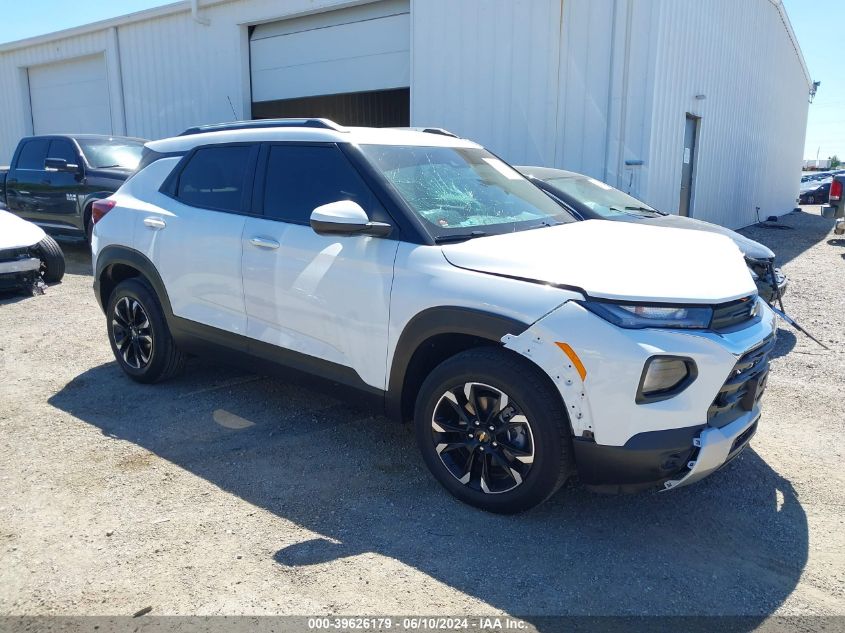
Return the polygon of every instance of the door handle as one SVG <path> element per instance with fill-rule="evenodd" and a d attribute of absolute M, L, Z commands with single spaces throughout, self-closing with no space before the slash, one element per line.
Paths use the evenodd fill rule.
<path fill-rule="evenodd" d="M 144 225 L 154 230 L 160 230 L 166 227 L 166 223 L 163 219 L 156 217 L 148 217 L 143 220 Z"/>
<path fill-rule="evenodd" d="M 279 242 L 271 239 L 255 236 L 250 239 L 250 243 L 255 246 L 259 248 L 268 249 L 277 249 L 281 246 Z"/>

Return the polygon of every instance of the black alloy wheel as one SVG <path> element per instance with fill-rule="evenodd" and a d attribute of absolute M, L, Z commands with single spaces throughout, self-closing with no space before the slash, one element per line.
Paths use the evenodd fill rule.
<path fill-rule="evenodd" d="M 565 406 L 555 386 L 537 365 L 513 352 L 499 347 L 485 346 L 463 351 L 445 360 L 430 372 L 417 393 L 414 420 L 416 439 L 426 465 L 438 482 L 459 500 L 491 512 L 507 514 L 524 511 L 541 503 L 552 495 L 574 471 L 571 430 Z"/>
<path fill-rule="evenodd" d="M 140 302 L 133 297 L 123 296 L 115 303 L 111 316 L 111 331 L 113 340 L 124 362 L 130 367 L 136 370 L 141 370 L 148 366 L 152 358 L 154 347 L 150 319 Z"/>
<path fill-rule="evenodd" d="M 432 438 L 441 462 L 456 480 L 469 488 L 488 494 L 498 494 L 510 491 L 521 485 L 531 469 L 534 459 L 534 439 L 529 421 L 519 406 L 504 392 L 494 387 L 476 382 L 468 382 L 444 392 L 435 408 L 431 423 Z"/>

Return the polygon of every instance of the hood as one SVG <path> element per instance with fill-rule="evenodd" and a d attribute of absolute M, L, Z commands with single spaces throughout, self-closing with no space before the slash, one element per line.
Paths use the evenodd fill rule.
<path fill-rule="evenodd" d="M 775 253 L 767 247 L 732 230 L 716 224 L 681 216 L 670 215 L 655 217 L 631 217 L 630 221 L 649 225 L 700 231 L 723 235 L 731 239 L 745 256 L 757 260 L 763 260 L 775 258 Z M 624 221 L 629 221 L 626 217 Z"/>
<path fill-rule="evenodd" d="M 32 223 L 22 219 L 7 211 L 0 210 L 0 249 L 24 248 L 34 245 L 41 241 L 45 236 L 44 230 Z"/>
<path fill-rule="evenodd" d="M 756 294 L 756 288 L 741 253 L 732 241 L 723 236 L 711 233 L 596 220 L 587 221 L 475 239 L 441 246 L 446 259 L 455 266 L 480 272 L 581 289 L 591 297 L 618 300 L 667 303 L 717 304 Z"/>

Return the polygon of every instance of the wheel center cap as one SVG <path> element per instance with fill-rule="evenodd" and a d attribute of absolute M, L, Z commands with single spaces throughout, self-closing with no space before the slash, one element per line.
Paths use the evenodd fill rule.
<path fill-rule="evenodd" d="M 490 436 L 488 432 L 481 430 L 483 431 L 479 431 L 476 437 L 479 442 L 488 442 L 490 438 Z"/>

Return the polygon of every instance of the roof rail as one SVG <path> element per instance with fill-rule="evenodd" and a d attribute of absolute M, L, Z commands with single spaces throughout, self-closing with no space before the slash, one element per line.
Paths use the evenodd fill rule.
<path fill-rule="evenodd" d="M 461 138 L 456 134 L 451 132 L 443 128 L 431 127 L 402 127 L 394 129 L 399 129 L 419 132 L 442 135 L 454 138 Z"/>
<path fill-rule="evenodd" d="M 317 118 L 283 118 L 279 119 L 265 119 L 234 121 L 230 122 L 195 126 L 185 130 L 178 136 L 183 136 L 209 132 L 264 128 L 291 128 L 300 127 L 329 129 L 340 132 L 348 131 L 343 127 L 329 119 Z"/>

